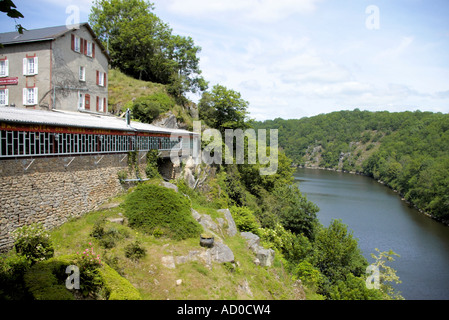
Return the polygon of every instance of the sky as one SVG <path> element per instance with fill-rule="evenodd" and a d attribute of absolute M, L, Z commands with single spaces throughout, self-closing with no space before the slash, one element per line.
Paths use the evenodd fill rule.
<path fill-rule="evenodd" d="M 174 34 L 192 37 L 196 45 L 202 48 L 200 55 L 200 68 L 210 88 L 218 84 L 240 93 L 243 99 L 249 102 L 249 117 L 260 121 L 277 118 L 296 119 L 334 111 L 358 109 L 362 110 L 399 112 L 416 110 L 449 113 L 449 1 L 445 0 L 191 0 L 152 0 L 155 7 L 154 13 L 172 28 Z M 69 0 L 14 0 L 17 8 L 26 18 L 16 20 L 26 28 L 31 29 L 65 24 L 72 19 L 78 10 L 80 22 L 87 22 L 92 0 L 73 1 Z M 15 21 L 0 14 L 0 32 L 14 31 Z M 193 95 L 191 99 L 197 102 L 201 96 Z"/>

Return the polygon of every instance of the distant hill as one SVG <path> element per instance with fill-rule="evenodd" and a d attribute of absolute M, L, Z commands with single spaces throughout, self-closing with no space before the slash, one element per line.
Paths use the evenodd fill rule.
<path fill-rule="evenodd" d="M 416 111 L 395 113 L 362 111 L 356 109 L 352 111 L 342 111 L 305 118 L 285 120 L 280 118 L 255 123 L 255 128 L 279 129 L 279 144 L 298 166 L 329 168 L 343 171 L 363 173 L 383 182 L 400 193 L 404 198 L 435 218 L 444 222 L 449 223 L 449 114 Z"/>

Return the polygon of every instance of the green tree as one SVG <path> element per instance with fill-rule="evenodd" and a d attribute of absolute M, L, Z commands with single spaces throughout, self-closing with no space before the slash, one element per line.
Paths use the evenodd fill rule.
<path fill-rule="evenodd" d="M 321 228 L 316 237 L 314 244 L 314 253 L 312 258 L 312 264 L 319 269 L 326 278 L 326 283 L 322 288 L 323 291 L 328 293 L 331 287 L 340 280 L 344 281 L 350 273 L 359 278 L 365 271 L 368 264 L 366 260 L 359 249 L 357 240 L 353 238 L 352 233 L 347 231 L 347 226 L 343 224 L 340 220 L 333 220 L 328 228 Z"/>
<path fill-rule="evenodd" d="M 221 85 L 215 85 L 210 92 L 204 92 L 198 104 L 199 112 L 199 118 L 204 121 L 209 127 L 219 129 L 224 137 L 225 129 L 245 129 L 249 128 L 248 117 L 248 112 L 247 110 L 249 103 L 243 99 L 242 100 L 241 94 L 231 89 L 228 89 Z"/>
<path fill-rule="evenodd" d="M 387 265 L 387 262 L 395 261 L 394 256 L 400 257 L 399 255 L 391 250 L 387 252 L 386 251 L 382 252 L 376 248 L 378 255 L 372 254 L 370 255 L 376 260 L 372 265 L 376 267 L 379 271 L 380 291 L 391 299 L 402 300 L 403 298 L 398 291 L 394 289 L 390 283 L 395 282 L 393 283 L 399 284 L 401 283 L 395 269 Z"/>
<path fill-rule="evenodd" d="M 177 88 L 175 98 L 189 91 L 193 92 L 206 90 L 207 84 L 201 76 L 198 54 L 201 50 L 190 37 L 183 37 L 172 34 L 172 29 L 151 11 L 155 10 L 153 4 L 144 0 L 96 0 L 92 6 L 89 21 L 99 38 L 108 48 L 112 67 L 116 67 L 125 73 L 138 79 L 171 85 Z"/>

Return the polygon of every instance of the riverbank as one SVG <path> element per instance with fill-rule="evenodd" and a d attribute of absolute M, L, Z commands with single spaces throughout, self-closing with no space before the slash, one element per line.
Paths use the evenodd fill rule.
<path fill-rule="evenodd" d="M 449 227 L 449 221 L 443 220 L 436 217 L 425 211 L 412 202 L 406 199 L 404 194 L 393 188 L 387 183 L 381 180 L 376 179 L 369 175 L 362 172 L 351 171 L 343 170 L 332 168 L 325 168 L 317 166 L 309 166 L 295 165 L 296 168 L 314 169 L 319 170 L 324 170 L 352 174 L 364 176 L 368 177 L 385 186 L 392 190 L 393 192 L 397 193 L 401 200 L 405 202 L 408 206 L 415 209 L 419 212 L 425 216 L 434 220 L 444 225 Z"/>

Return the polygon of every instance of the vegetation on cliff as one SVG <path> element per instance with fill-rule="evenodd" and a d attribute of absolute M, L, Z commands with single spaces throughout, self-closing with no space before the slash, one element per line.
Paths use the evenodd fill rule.
<path fill-rule="evenodd" d="M 449 115 L 429 112 L 369 112 L 356 109 L 352 111 L 343 111 L 320 115 L 308 118 L 287 120 L 278 119 L 255 123 L 256 128 L 267 128 L 279 129 L 279 144 L 297 165 L 315 166 L 363 173 L 383 182 L 400 193 L 405 199 L 441 221 L 449 221 Z"/>

